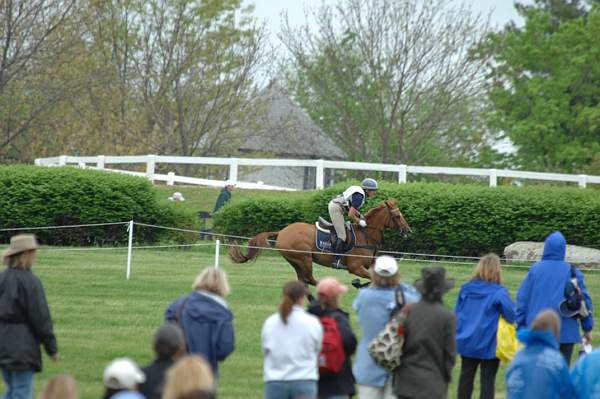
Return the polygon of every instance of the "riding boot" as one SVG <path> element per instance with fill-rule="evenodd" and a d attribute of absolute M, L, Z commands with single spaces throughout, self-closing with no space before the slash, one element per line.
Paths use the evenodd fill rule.
<path fill-rule="evenodd" d="M 341 262 L 342 253 L 344 252 L 345 242 L 342 240 L 338 238 L 335 243 L 335 244 L 332 248 L 332 252 L 337 255 L 334 255 L 332 263 L 333 267 L 338 269 L 343 268 L 344 268 Z"/>

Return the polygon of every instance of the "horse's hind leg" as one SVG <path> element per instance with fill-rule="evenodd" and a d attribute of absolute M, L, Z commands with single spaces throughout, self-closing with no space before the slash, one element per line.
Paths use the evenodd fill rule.
<path fill-rule="evenodd" d="M 311 285 L 316 286 L 317 282 L 312 273 L 312 261 L 311 257 L 303 254 L 300 255 L 296 253 L 292 254 L 284 254 L 284 257 L 294 268 L 296 272 L 298 280 L 307 284 Z"/>

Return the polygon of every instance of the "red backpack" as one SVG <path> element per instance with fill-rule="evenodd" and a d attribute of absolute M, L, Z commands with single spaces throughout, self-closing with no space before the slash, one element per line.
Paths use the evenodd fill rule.
<path fill-rule="evenodd" d="M 320 316 L 320 319 L 324 332 L 323 336 L 322 347 L 318 357 L 319 373 L 339 373 L 342 369 L 345 361 L 346 355 L 344 350 L 341 332 L 338 323 L 334 317 L 328 315 Z"/>

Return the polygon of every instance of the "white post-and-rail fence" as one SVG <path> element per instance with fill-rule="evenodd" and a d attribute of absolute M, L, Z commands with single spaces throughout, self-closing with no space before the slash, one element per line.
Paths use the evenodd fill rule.
<path fill-rule="evenodd" d="M 573 183 L 577 183 L 579 187 L 584 188 L 589 184 L 600 184 L 600 176 L 580 175 L 557 173 L 549 173 L 496 169 L 424 166 L 413 166 L 401 164 L 387 164 L 322 160 L 272 159 L 246 158 L 193 157 L 175 156 L 149 155 L 133 156 L 64 156 L 36 159 L 35 164 L 41 166 L 63 166 L 73 164 L 83 167 L 91 166 L 97 169 L 146 177 L 152 181 L 164 181 L 169 185 L 176 183 L 205 185 L 216 187 L 221 187 L 225 185 L 225 181 L 178 176 L 171 172 L 166 175 L 154 173 L 156 164 L 220 165 L 229 167 L 229 180 L 235 182 L 238 187 L 243 188 L 274 190 L 284 190 L 295 191 L 293 189 L 257 183 L 238 182 L 238 166 L 269 167 L 311 167 L 316 169 L 316 178 L 315 185 L 316 189 L 323 189 L 325 185 L 325 169 L 338 169 L 389 172 L 398 173 L 398 183 L 406 183 L 408 174 L 448 175 L 463 176 L 487 177 L 491 187 L 497 186 L 497 178 L 503 178 L 526 179 Z M 146 173 L 114 169 L 107 169 L 106 164 L 146 164 Z"/>

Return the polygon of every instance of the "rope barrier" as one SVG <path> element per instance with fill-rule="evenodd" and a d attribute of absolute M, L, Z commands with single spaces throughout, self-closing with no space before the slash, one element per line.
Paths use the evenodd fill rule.
<path fill-rule="evenodd" d="M 413 252 L 391 251 L 384 250 L 378 251 L 378 255 L 383 254 L 392 255 L 396 259 L 417 262 L 423 262 L 464 265 L 471 265 L 481 258 L 472 256 L 455 255 L 430 254 Z M 334 253 L 323 251 L 310 251 L 291 249 L 282 249 L 266 246 L 255 246 L 240 244 L 235 244 L 221 243 L 222 246 L 264 250 L 326 255 L 338 255 L 344 257 L 369 258 L 374 258 L 370 255 L 342 253 Z M 241 240 L 250 240 L 252 237 L 217 233 L 206 231 L 172 227 L 141 223 L 134 222 L 134 225 L 145 227 L 190 233 Z M 0 229 L 2 231 L 44 230 L 49 229 L 95 227 L 103 226 L 120 225 L 126 226 L 130 222 L 110 222 L 108 223 L 82 224 L 74 225 L 42 226 Z M 214 246 L 216 243 L 198 243 L 194 244 L 178 244 L 160 245 L 132 246 L 132 249 L 157 249 Z M 129 247 L 123 247 L 66 248 L 39 248 L 43 251 L 92 251 L 115 250 L 125 250 Z M 508 262 L 520 262 L 533 263 L 541 259 L 531 259 L 511 258 L 501 257 L 501 261 L 504 263 L 503 267 L 510 268 L 514 268 L 529 269 L 530 266 L 506 264 Z M 449 259 L 469 259 L 468 263 Z M 595 269 L 583 269 L 587 271 L 600 271 Z M 275 240 L 266 240 L 270 243 L 275 243 Z M 432 259 L 419 259 L 421 258 L 434 258 Z"/>
<path fill-rule="evenodd" d="M 0 231 L 13 231 L 34 230 L 41 230 L 52 229 L 69 228 L 92 227 L 104 226 L 111 225 L 126 225 L 130 222 L 111 222 L 109 223 L 83 224 L 75 225 L 50 226 L 23 227 L 19 228 L 6 228 L 0 229 Z"/>

